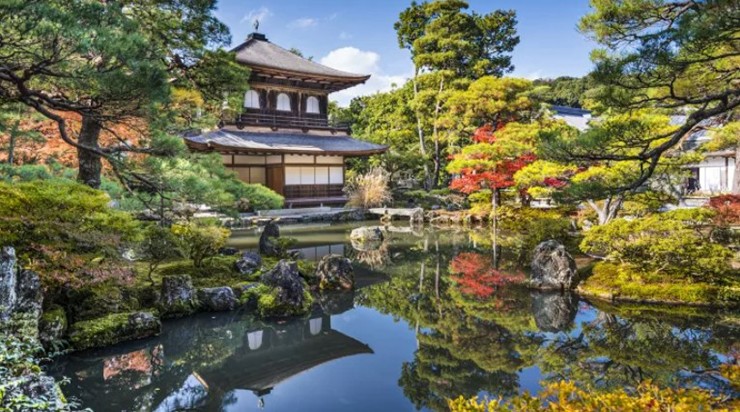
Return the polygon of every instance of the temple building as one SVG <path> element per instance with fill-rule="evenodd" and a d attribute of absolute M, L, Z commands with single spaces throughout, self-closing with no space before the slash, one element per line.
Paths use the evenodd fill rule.
<path fill-rule="evenodd" d="M 316 205 L 343 204 L 346 200 L 343 191 L 345 180 L 345 160 L 350 157 L 367 156 L 385 152 L 388 147 L 354 139 L 349 134 L 348 126 L 334 123 L 328 116 L 329 94 L 363 83 L 368 79 L 369 75 L 354 74 L 334 69 L 302 57 L 270 42 L 262 33 L 251 33 L 245 41 L 234 49 L 237 61 L 251 68 L 250 87 L 244 98 L 244 107 L 235 119 L 226 119 L 225 124 L 217 130 L 184 138 L 190 150 L 220 153 L 226 166 L 234 171 L 245 182 L 263 184 L 284 196 L 286 207 Z"/>

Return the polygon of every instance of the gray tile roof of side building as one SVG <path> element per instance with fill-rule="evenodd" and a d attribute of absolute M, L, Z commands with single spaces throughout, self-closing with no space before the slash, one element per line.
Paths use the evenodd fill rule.
<path fill-rule="evenodd" d="M 587 110 L 583 109 L 564 106 L 552 105 L 549 107 L 553 112 L 555 117 L 564 120 L 569 125 L 583 131 L 588 128 L 588 123 L 591 119 L 591 112 Z"/>
<path fill-rule="evenodd" d="M 255 66 L 311 75 L 318 76 L 324 76 L 343 79 L 353 81 L 360 83 L 368 79 L 369 75 L 350 73 L 332 68 L 299 56 L 292 52 L 270 42 L 264 35 L 258 33 L 254 33 L 249 36 L 245 42 L 233 49 L 236 54 L 236 60 L 239 62 L 249 66 Z"/>
<path fill-rule="evenodd" d="M 304 133 L 243 131 L 230 128 L 221 129 L 195 135 L 183 136 L 188 144 L 204 150 L 210 149 L 218 151 L 239 151 L 255 153 L 284 153 L 328 155 L 362 156 L 382 153 L 387 150 L 387 146 L 361 141 L 345 135 L 313 135 Z"/>

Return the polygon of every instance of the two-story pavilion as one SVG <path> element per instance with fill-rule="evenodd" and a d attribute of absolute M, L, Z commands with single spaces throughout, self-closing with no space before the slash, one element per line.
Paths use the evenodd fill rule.
<path fill-rule="evenodd" d="M 334 124 L 328 117 L 328 97 L 330 93 L 363 83 L 370 77 L 337 70 L 299 56 L 268 41 L 262 33 L 251 33 L 245 42 L 234 49 L 237 61 L 251 68 L 250 89 L 245 94 L 243 110 L 240 115 L 217 130 L 184 138 L 191 151 L 216 151 L 221 154 L 225 165 L 235 171 L 244 182 L 263 184 L 284 196 L 288 207 L 301 205 L 342 204 L 347 200 L 343 194 L 346 158 L 384 153 L 388 147 L 351 138 L 347 125 Z"/>

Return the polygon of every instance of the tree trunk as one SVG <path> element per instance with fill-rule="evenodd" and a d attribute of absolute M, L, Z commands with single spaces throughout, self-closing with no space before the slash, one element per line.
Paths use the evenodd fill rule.
<path fill-rule="evenodd" d="M 12 166 L 14 163 L 14 153 L 16 142 L 20 121 L 16 121 L 16 122 L 12 128 L 9 137 L 8 155 L 7 159 L 7 163 Z"/>
<path fill-rule="evenodd" d="M 735 168 L 732 187 L 732 194 L 736 195 L 740 195 L 740 144 L 739 142 L 735 149 Z"/>
<path fill-rule="evenodd" d="M 416 110 L 415 115 L 417 122 L 417 130 L 419 141 L 420 154 L 423 160 L 424 182 L 423 180 L 424 189 L 429 190 L 430 178 L 430 174 L 428 166 L 426 156 L 427 158 L 425 143 L 425 138 L 421 118 L 418 110 Z M 413 83 L 414 99 L 417 99 L 419 93 L 417 79 L 419 70 L 416 66 L 413 79 Z"/>
<path fill-rule="evenodd" d="M 93 188 L 99 188 L 101 183 L 101 178 L 102 162 L 99 154 L 84 148 L 85 147 L 97 149 L 99 147 L 98 143 L 100 134 L 102 129 L 102 125 L 97 120 L 84 115 L 82 119 L 82 124 L 79 135 L 78 142 L 83 147 L 78 148 L 78 159 L 79 163 L 78 178 L 79 181 Z"/>

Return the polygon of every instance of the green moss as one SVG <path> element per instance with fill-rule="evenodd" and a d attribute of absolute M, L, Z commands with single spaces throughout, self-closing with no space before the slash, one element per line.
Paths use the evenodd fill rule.
<path fill-rule="evenodd" d="M 693 282 L 683 279 L 676 279 L 660 281 L 647 280 L 639 274 L 630 272 L 627 266 L 604 262 L 599 262 L 593 266 L 593 274 L 579 286 L 579 291 L 584 294 L 607 299 L 642 302 L 689 304 L 712 305 L 735 305 L 740 304 L 740 287 L 715 285 L 703 282 Z"/>
<path fill-rule="evenodd" d="M 176 260 L 162 264 L 153 276 L 156 283 L 161 283 L 161 278 L 165 276 L 178 275 L 188 275 L 192 277 L 193 285 L 197 288 L 217 287 L 224 286 L 235 287 L 236 285 L 252 278 L 254 276 L 246 277 L 235 270 L 235 263 L 239 256 L 215 256 L 204 261 L 202 267 L 195 267 L 190 260 Z M 146 284 L 148 283 L 143 276 L 139 276 L 141 283 Z"/>
<path fill-rule="evenodd" d="M 70 341 L 75 348 L 80 350 L 89 348 L 109 346 L 123 341 L 141 338 L 158 334 L 160 326 L 158 321 L 142 325 L 131 322 L 131 318 L 134 313 L 117 313 L 95 319 L 78 322 L 71 325 L 69 335 Z"/>
<path fill-rule="evenodd" d="M 78 321 L 92 319 L 113 313 L 129 312 L 139 310 L 141 306 L 138 299 L 138 292 L 135 287 L 126 287 L 121 285 L 116 282 L 111 281 L 78 289 L 71 294 L 65 304 L 73 320 Z"/>
<path fill-rule="evenodd" d="M 276 317 L 286 317 L 303 315 L 309 312 L 312 306 L 314 299 L 308 290 L 304 290 L 304 294 L 303 305 L 299 307 L 288 305 L 281 305 L 277 297 L 278 289 L 262 284 L 260 284 L 255 287 L 248 290 L 240 296 L 240 302 L 255 309 L 256 313 L 261 317 L 265 318 Z"/>
<path fill-rule="evenodd" d="M 66 314 L 64 310 L 61 306 L 57 305 L 53 305 L 43 313 L 41 319 L 41 323 L 56 324 L 61 324 L 65 330 L 67 327 L 67 321 Z"/>

